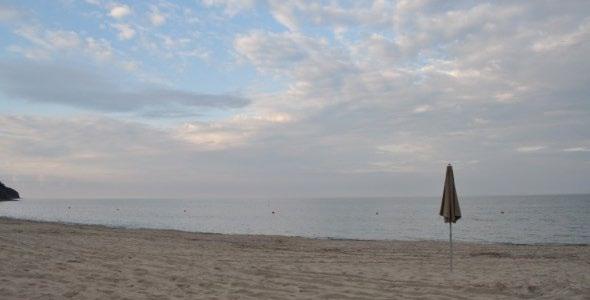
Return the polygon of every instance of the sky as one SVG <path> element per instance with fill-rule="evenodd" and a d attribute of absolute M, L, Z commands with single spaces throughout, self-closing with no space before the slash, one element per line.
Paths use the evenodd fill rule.
<path fill-rule="evenodd" d="M 0 179 L 26 197 L 110 198 L 125 197 L 175 198 L 220 197 L 333 197 L 441 195 L 446 164 L 453 163 L 458 193 L 465 195 L 588 193 L 590 189 L 590 1 L 296 1 L 268 0 L 116 1 L 104 0 L 0 1 Z"/>

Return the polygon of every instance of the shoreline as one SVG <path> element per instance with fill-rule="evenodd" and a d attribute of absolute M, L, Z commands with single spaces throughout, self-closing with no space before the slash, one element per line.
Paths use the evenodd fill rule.
<path fill-rule="evenodd" d="M 300 237 L 198 233 L 170 230 L 113 228 L 101 225 L 73 225 L 0 217 L 0 294 L 5 299 L 94 299 L 98 298 L 121 299 L 317 299 L 381 299 L 404 298 L 447 299 L 477 299 L 552 298 L 584 299 L 590 292 L 590 247 L 570 245 L 510 245 L 463 242 L 454 243 L 454 273 L 448 270 L 448 243 L 440 241 L 381 241 L 312 239 Z"/>
<path fill-rule="evenodd" d="M 43 224 L 54 224 L 70 226 L 84 226 L 108 229 L 135 230 L 171 231 L 171 232 L 218 235 L 239 236 L 250 236 L 297 238 L 315 240 L 365 242 L 377 241 L 388 242 L 425 242 L 448 243 L 448 240 L 422 239 L 407 240 L 393 239 L 360 239 L 350 238 L 328 237 L 313 237 L 293 235 L 282 235 L 262 234 L 252 233 L 254 234 L 231 233 L 209 232 L 194 231 L 175 229 L 158 228 L 138 227 L 131 227 L 97 224 L 41 220 L 29 219 L 24 219 L 5 216 L 0 216 L 0 221 L 5 220 L 20 221 Z M 468 244 L 487 245 L 523 246 L 571 246 L 586 247 L 590 246 L 590 243 L 521 243 L 501 242 L 479 241 L 468 241 L 453 239 L 453 244 L 460 243 Z"/>

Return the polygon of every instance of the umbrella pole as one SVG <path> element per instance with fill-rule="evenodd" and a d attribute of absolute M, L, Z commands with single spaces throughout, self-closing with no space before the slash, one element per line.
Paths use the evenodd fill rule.
<path fill-rule="evenodd" d="M 452 235 L 452 222 L 449 222 L 449 226 L 450 232 L 449 230 L 450 236 L 449 234 L 450 242 L 450 270 L 452 273 L 453 267 L 453 252 Z"/>

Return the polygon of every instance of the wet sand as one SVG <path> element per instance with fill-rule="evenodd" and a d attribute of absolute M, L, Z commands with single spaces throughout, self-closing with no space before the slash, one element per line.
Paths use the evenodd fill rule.
<path fill-rule="evenodd" d="M 125 229 L 88 225 L 71 225 L 0 218 L 0 299 L 331 299 L 511 299 L 515 298 L 576 299 L 590 299 L 590 247 L 583 245 L 520 245 L 455 243 L 455 271 L 451 274 L 448 269 L 448 243 L 433 241 L 381 241 L 325 240 L 277 236 L 204 234 L 164 230 Z"/>

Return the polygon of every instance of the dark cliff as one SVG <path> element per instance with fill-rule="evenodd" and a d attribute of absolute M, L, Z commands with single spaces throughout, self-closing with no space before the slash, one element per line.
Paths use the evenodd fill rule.
<path fill-rule="evenodd" d="M 7 201 L 19 199 L 20 197 L 19 193 L 15 190 L 11 188 L 6 186 L 1 182 L 0 183 L 0 201 Z"/>

